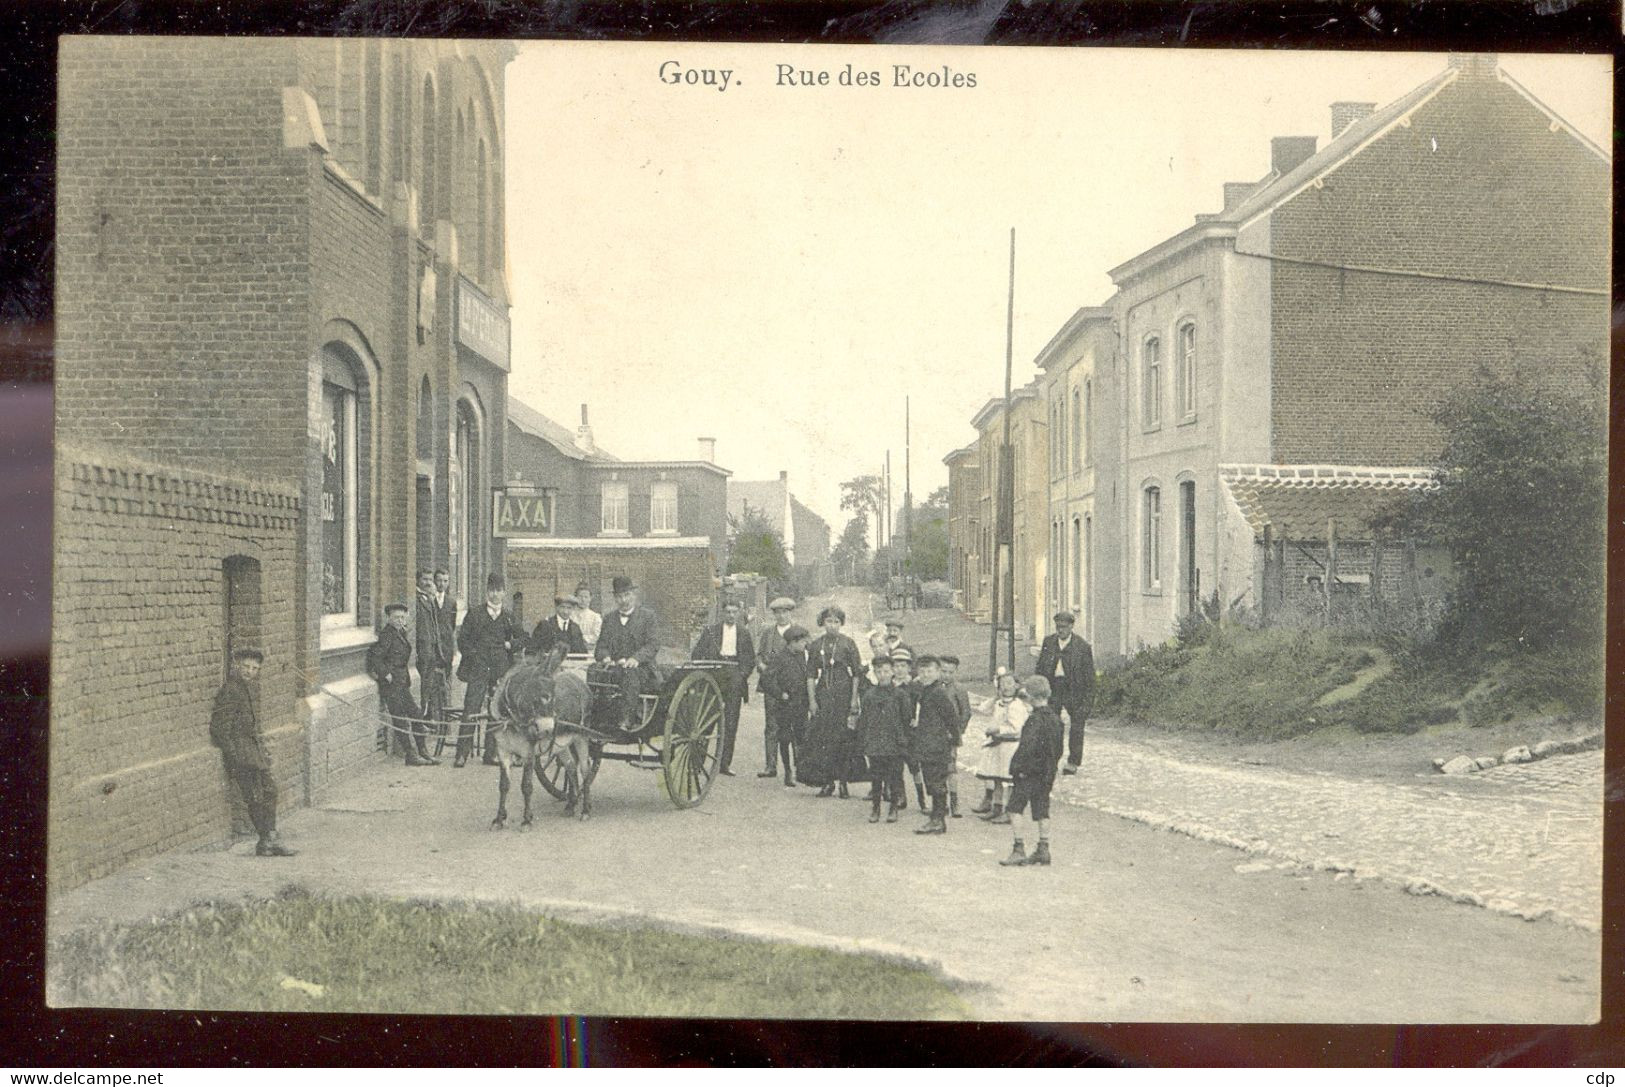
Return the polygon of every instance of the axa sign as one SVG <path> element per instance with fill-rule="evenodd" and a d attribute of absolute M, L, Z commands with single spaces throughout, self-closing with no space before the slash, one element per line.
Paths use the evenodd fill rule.
<path fill-rule="evenodd" d="M 495 508 L 493 513 L 494 535 L 500 538 L 537 536 L 551 534 L 553 521 L 553 495 L 552 491 L 528 492 L 514 492 L 506 490 L 496 490 L 494 497 Z"/>

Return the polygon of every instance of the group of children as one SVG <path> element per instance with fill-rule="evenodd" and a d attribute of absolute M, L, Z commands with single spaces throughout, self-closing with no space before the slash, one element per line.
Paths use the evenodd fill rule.
<path fill-rule="evenodd" d="M 915 654 L 901 639 L 902 621 L 891 619 L 885 633 L 870 636 L 870 666 L 858 674 L 844 750 L 818 756 L 837 769 L 819 796 L 831 796 L 837 783 L 844 797 L 848 781 L 869 780 L 869 823 L 894 822 L 908 805 L 904 771 L 912 775 L 916 801 L 929 818 L 916 834 L 946 834 L 948 819 L 961 817 L 957 784 L 958 751 L 973 714 L 971 697 L 955 681 L 960 660 L 951 654 Z M 1000 668 L 994 697 L 980 707 L 988 716 L 982 756 L 975 773 L 987 786 L 981 804 L 970 811 L 992 823 L 1013 826 L 1014 843 L 1005 865 L 1049 865 L 1049 799 L 1064 750 L 1062 719 L 1049 707 L 1050 683 L 1040 675 L 1022 681 Z M 810 634 L 794 624 L 782 632 L 786 651 L 775 654 L 762 673 L 762 685 L 781 744 L 798 742 L 819 688 L 808 667 Z M 1038 836 L 1032 854 L 1025 852 L 1025 823 L 1030 817 Z"/>

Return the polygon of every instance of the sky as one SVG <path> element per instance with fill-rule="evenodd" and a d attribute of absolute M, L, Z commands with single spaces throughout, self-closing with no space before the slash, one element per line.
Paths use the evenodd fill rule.
<path fill-rule="evenodd" d="M 1034 357 L 1075 310 L 1110 298 L 1109 270 L 1222 206 L 1221 185 L 1267 174 L 1271 136 L 1311 134 L 1328 143 L 1332 101 L 1391 102 L 1447 65 L 1444 54 L 1413 53 L 525 42 L 507 71 L 506 213 L 513 361 L 509 393 L 570 427 L 586 402 L 596 441 L 623 459 L 695 459 L 700 436 L 716 438 L 716 461 L 744 481 L 788 474 L 792 491 L 839 532 L 849 515 L 839 509 L 840 481 L 879 470 L 890 450 L 896 500 L 905 477 L 905 397 L 911 422 L 910 482 L 917 502 L 948 480 L 942 457 L 974 439 L 970 418 L 1004 386 L 1010 231 L 1015 228 L 1014 384 L 1035 377 Z M 1595 144 L 1612 147 L 1609 58 L 1502 54 L 1501 67 Z M 951 85 L 896 87 L 897 64 Z M 878 74 L 880 86 L 842 86 L 849 72 Z M 790 81 L 827 72 L 828 84 L 784 85 Z"/>

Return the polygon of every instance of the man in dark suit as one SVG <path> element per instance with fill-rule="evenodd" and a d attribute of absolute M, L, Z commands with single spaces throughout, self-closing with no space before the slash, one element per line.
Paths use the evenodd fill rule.
<path fill-rule="evenodd" d="M 434 573 L 435 594 L 440 623 L 441 639 L 447 675 L 450 675 L 451 663 L 456 652 L 457 604 L 456 598 L 449 591 L 450 575 L 445 569 L 436 569 Z"/>
<path fill-rule="evenodd" d="M 658 623 L 652 610 L 639 604 L 636 587 L 628 576 L 616 576 L 611 584 L 618 608 L 604 617 L 602 630 L 595 651 L 596 662 L 594 679 L 617 684 L 622 694 L 622 728 L 631 731 L 641 727 L 641 693 L 658 689 L 659 679 L 654 667 L 658 648 Z"/>
<path fill-rule="evenodd" d="M 415 619 L 415 642 L 422 697 L 422 717 L 430 721 L 443 722 L 445 718 L 447 683 L 454 650 L 452 632 L 443 629 L 433 574 L 427 570 L 419 571 Z M 429 758 L 425 744 L 428 726 L 418 726 L 416 744 L 420 757 Z"/>
<path fill-rule="evenodd" d="M 773 659 L 786 648 L 786 634 L 793 626 L 790 617 L 796 603 L 788 597 L 779 596 L 768 605 L 773 615 L 773 623 L 763 628 L 760 634 L 755 656 L 758 669 L 758 692 L 767 694 L 767 669 Z M 764 733 L 765 769 L 756 776 L 763 778 L 777 777 L 779 752 L 787 749 L 780 741 L 780 699 L 765 697 L 763 701 L 765 729 Z M 787 779 L 793 777 L 787 766 Z"/>
<path fill-rule="evenodd" d="M 560 642 L 564 644 L 568 654 L 586 655 L 588 651 L 582 630 L 573 617 L 578 602 L 574 596 L 562 595 L 555 597 L 555 614 L 540 621 L 532 632 L 528 650 L 533 656 L 544 657 Z"/>
<path fill-rule="evenodd" d="M 388 620 L 367 655 L 367 671 L 378 685 L 381 701 L 391 718 L 392 734 L 391 749 L 397 745 L 404 750 L 406 766 L 432 765 L 436 762 L 424 752 L 416 721 L 420 714 L 411 694 L 409 669 L 412 647 L 406 632 L 407 606 L 393 602 L 384 609 Z"/>
<path fill-rule="evenodd" d="M 1091 648 L 1083 638 L 1074 635 L 1075 616 L 1067 610 L 1054 615 L 1056 632 L 1046 637 L 1041 648 L 1036 673 L 1049 681 L 1052 691 L 1051 705 L 1058 713 L 1064 710 L 1068 723 L 1068 754 L 1064 774 L 1073 776 L 1081 762 L 1085 723 L 1092 707 L 1096 675 Z"/>
<path fill-rule="evenodd" d="M 282 845 L 276 826 L 277 792 L 259 718 L 257 679 L 264 656 L 258 649 L 239 648 L 232 653 L 231 674 L 216 694 L 210 724 L 211 741 L 221 749 L 227 772 L 242 794 L 259 839 L 256 849 L 257 856 L 294 856 L 296 851 Z"/>
<path fill-rule="evenodd" d="M 454 767 L 464 766 L 471 751 L 474 726 L 469 720 L 481 712 L 489 691 L 511 666 L 513 652 L 524 643 L 524 633 L 503 605 L 505 583 L 501 574 L 493 573 L 488 576 L 484 605 L 469 609 L 458 632 L 458 646 L 462 657 L 457 676 L 467 684 L 464 701 L 464 723 L 460 730 Z M 484 760 L 489 766 L 497 763 L 494 745 L 495 731 L 487 728 Z"/>
<path fill-rule="evenodd" d="M 720 671 L 724 701 L 723 732 L 720 753 L 720 773 L 733 777 L 731 766 L 742 701 L 748 699 L 748 680 L 756 665 L 755 650 L 749 634 L 740 623 L 743 607 L 737 600 L 729 599 L 723 603 L 721 621 L 702 632 L 691 653 L 691 661 L 725 661 L 731 666 Z"/>

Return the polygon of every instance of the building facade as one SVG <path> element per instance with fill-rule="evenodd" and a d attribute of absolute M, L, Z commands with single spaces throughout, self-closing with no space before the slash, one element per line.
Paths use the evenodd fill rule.
<path fill-rule="evenodd" d="M 166 848 L 218 839 L 232 829 L 232 794 L 208 734 L 209 708 L 233 647 L 263 648 L 260 703 L 285 804 L 317 797 L 347 772 L 378 757 L 376 697 L 363 663 L 387 602 L 411 597 L 416 567 L 446 566 L 463 597 L 503 562 L 484 495 L 501 479 L 509 329 L 502 240 L 503 74 L 511 46 L 427 41 L 66 38 L 60 52 L 58 235 L 56 578 L 50 856 L 52 884 L 71 885 Z"/>
<path fill-rule="evenodd" d="M 1014 575 L 1012 614 L 1018 636 L 1030 639 L 1044 635 L 1050 618 L 1046 612 L 1048 472 L 1047 467 L 1048 429 L 1042 392 L 1035 381 L 1012 391 L 1010 402 L 1010 440 L 1014 486 L 1013 554 L 1009 559 Z M 999 452 L 1005 437 L 1005 402 L 1003 398 L 990 399 L 971 420 L 979 435 L 975 444 L 981 490 L 974 511 L 981 530 L 980 572 L 976 578 L 976 594 L 966 605 L 967 612 L 983 621 L 993 621 L 994 555 L 997 537 L 997 509 L 995 502 Z M 950 479 L 950 509 L 955 503 Z M 967 472 L 961 478 L 974 479 L 976 474 Z M 1004 585 L 1000 586 L 1001 609 Z"/>
<path fill-rule="evenodd" d="M 1450 579 L 1447 541 L 1384 540 L 1372 527 L 1379 499 L 1426 486 L 1443 438 L 1426 418 L 1431 407 L 1484 370 L 1515 373 L 1597 396 L 1608 344 L 1608 241 L 1611 160 L 1502 71 L 1493 55 L 1453 55 L 1440 73 L 1387 106 L 1343 101 L 1330 107 L 1330 142 L 1311 136 L 1276 137 L 1262 178 L 1223 186 L 1222 208 L 1110 270 L 1117 291 L 1103 306 L 1078 310 L 1037 357 L 1048 432 L 1046 600 L 1078 611 L 1099 658 L 1107 661 L 1166 640 L 1193 610 L 1247 608 L 1267 619 L 1294 611 L 1395 606 L 1421 620 L 1441 607 Z M 989 541 L 997 441 L 991 441 L 978 415 L 982 532 Z M 1017 540 L 1035 528 L 1017 487 Z M 964 600 L 967 612 L 986 617 L 985 584 Z"/>
<path fill-rule="evenodd" d="M 698 458 L 691 461 L 624 461 L 601 449 L 593 438 L 584 404 L 581 424 L 574 433 L 514 398 L 509 400 L 508 422 L 508 484 L 494 499 L 495 532 L 505 540 L 509 588 L 523 592 L 532 624 L 551 611 L 553 598 L 586 581 L 599 611 L 610 609 L 613 577 L 630 576 L 660 619 L 662 640 L 670 647 L 686 649 L 713 613 L 718 579 L 727 559 L 726 498 L 729 472 L 713 463 L 714 442 L 701 438 Z"/>
<path fill-rule="evenodd" d="M 949 510 L 948 527 L 949 549 L 949 581 L 953 595 L 953 607 L 962 610 L 970 610 L 969 605 L 975 595 L 981 562 L 979 510 L 980 470 L 975 446 L 966 446 L 949 454 L 943 460 L 949 471 Z"/>
<path fill-rule="evenodd" d="M 742 517 L 748 509 L 762 514 L 783 542 L 786 556 L 798 585 L 803 593 L 818 593 L 833 584 L 833 572 L 829 558 L 831 537 L 828 524 L 793 495 L 790 489 L 787 472 L 781 471 L 777 480 L 757 481 L 729 481 L 727 489 L 728 515 L 735 518 Z"/>

